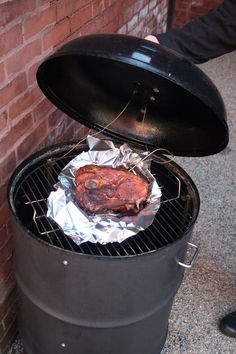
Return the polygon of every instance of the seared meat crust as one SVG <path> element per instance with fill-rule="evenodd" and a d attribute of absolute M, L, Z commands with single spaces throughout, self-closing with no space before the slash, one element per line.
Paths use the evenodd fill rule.
<path fill-rule="evenodd" d="M 145 202 L 148 195 L 148 183 L 141 177 L 121 168 L 116 168 L 93 165 L 87 165 L 78 170 L 75 178 L 76 186 L 76 197 L 78 204 L 82 209 L 92 213 L 105 213 L 109 212 L 122 213 L 137 213 Z"/>

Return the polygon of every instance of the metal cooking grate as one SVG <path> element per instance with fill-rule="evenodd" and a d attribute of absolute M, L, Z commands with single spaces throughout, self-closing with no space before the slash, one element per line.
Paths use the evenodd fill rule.
<path fill-rule="evenodd" d="M 26 175 L 18 188 L 15 198 L 15 203 L 22 220 L 26 227 L 34 233 L 40 239 L 52 245 L 71 251 L 86 254 L 101 256 L 129 256 L 146 253 L 153 251 L 175 241 L 177 239 L 182 236 L 192 217 L 192 210 L 191 199 L 184 184 L 179 182 L 176 176 L 163 165 L 157 163 L 153 163 L 152 172 L 156 177 L 158 182 L 162 189 L 162 204 L 151 226 L 144 231 L 140 232 L 136 235 L 120 243 L 111 243 L 104 245 L 87 242 L 79 246 L 77 245 L 67 236 L 63 232 L 54 221 L 46 217 L 47 207 L 47 197 L 53 189 L 53 185 L 57 182 L 58 175 L 63 168 L 75 155 L 75 154 L 62 158 L 48 159 L 41 162 L 31 171 Z"/>

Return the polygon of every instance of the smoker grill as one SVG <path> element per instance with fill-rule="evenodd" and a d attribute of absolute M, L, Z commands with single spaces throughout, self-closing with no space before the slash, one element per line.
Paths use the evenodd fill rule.
<path fill-rule="evenodd" d="M 166 161 L 164 157 L 159 156 L 160 163 L 152 163 L 152 173 L 157 176 L 158 182 L 162 190 L 162 207 L 156 216 L 153 223 L 147 230 L 143 231 L 121 243 L 110 243 L 107 245 L 95 244 L 88 242 L 79 246 L 74 243 L 70 238 L 66 236 L 57 224 L 52 220 L 46 216 L 47 210 L 47 198 L 57 182 L 59 173 L 69 161 L 87 148 L 85 145 L 78 149 L 75 144 L 74 152 L 63 157 L 68 151 L 68 145 L 60 146 L 55 150 L 55 156 L 51 149 L 44 154 L 40 152 L 40 158 L 32 167 L 32 158 L 30 159 L 29 166 L 26 165 L 26 173 L 20 180 L 15 193 L 13 203 L 15 207 L 16 214 L 20 216 L 24 226 L 40 239 L 49 244 L 66 250 L 88 255 L 121 257 L 149 253 L 169 244 L 180 238 L 191 225 L 197 216 L 197 207 L 194 208 L 194 198 L 198 201 L 197 192 L 192 183 L 185 177 L 182 183 L 177 175 L 162 164 Z M 20 175 L 17 170 L 16 176 Z"/>
<path fill-rule="evenodd" d="M 87 145 L 70 143 L 47 148 L 31 156 L 19 166 L 13 175 L 9 185 L 9 201 L 13 215 L 12 221 L 15 240 L 15 275 L 21 295 L 19 322 L 20 334 L 27 353 L 40 354 L 66 353 L 71 354 L 156 354 L 160 352 L 166 339 L 169 316 L 174 298 L 182 281 L 185 268 L 191 267 L 197 254 L 196 246 L 189 242 L 192 230 L 198 214 L 200 202 L 197 190 L 192 180 L 182 168 L 161 154 L 156 155 L 150 167 L 162 190 L 161 206 L 151 226 L 121 243 L 95 244 L 87 242 L 78 246 L 51 220 L 46 217 L 47 199 L 61 170 L 74 156 L 87 149 Z M 218 152 L 225 147 L 228 141 L 228 133 L 223 102 L 216 88 L 200 70 L 180 56 L 162 47 L 137 38 L 119 35 L 94 35 L 80 38 L 66 45 L 40 65 L 37 75 L 39 85 L 47 97 L 58 107 L 75 119 L 93 128 L 101 130 L 118 141 L 126 141 L 138 148 L 165 148 L 177 155 L 202 156 Z M 188 247 L 192 248 L 192 258 L 188 263 L 184 261 Z"/>
<path fill-rule="evenodd" d="M 81 354 L 95 354 L 106 353 L 118 354 L 123 353 L 128 354 L 159 353 L 163 345 L 167 334 L 168 320 L 173 300 L 183 278 L 184 267 L 191 267 L 197 252 L 195 248 L 190 263 L 184 261 L 188 245 L 196 247 L 189 243 L 191 232 L 199 211 L 199 197 L 195 186 L 191 179 L 179 166 L 160 155 L 152 163 L 152 171 L 162 189 L 162 197 L 161 206 L 152 225 L 144 231 L 120 243 L 111 243 L 106 245 L 87 243 L 77 245 L 59 229 L 55 223 L 46 217 L 46 200 L 53 187 L 58 175 L 67 162 L 88 147 L 65 144 L 48 148 L 33 155 L 19 166 L 15 172 L 10 183 L 10 201 L 14 215 L 13 222 L 13 230 L 15 238 L 15 275 L 21 295 L 21 302 L 19 320 L 19 329 L 26 353 L 43 354 L 65 353 L 78 354 L 78 346 Z M 73 148 L 73 153 L 66 155 Z"/>

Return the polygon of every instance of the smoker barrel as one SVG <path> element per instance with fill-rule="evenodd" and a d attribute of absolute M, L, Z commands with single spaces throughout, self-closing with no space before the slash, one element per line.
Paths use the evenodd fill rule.
<path fill-rule="evenodd" d="M 9 201 L 11 207 L 15 241 L 15 275 L 21 294 L 20 321 L 19 329 L 27 354 L 158 354 L 163 347 L 167 333 L 169 316 L 174 298 L 183 278 L 184 267 L 190 267 L 184 261 L 193 226 L 197 217 L 200 203 L 198 193 L 192 180 L 179 166 L 160 155 L 152 162 L 151 170 L 162 189 L 161 205 L 152 224 L 145 230 L 121 243 L 112 243 L 105 245 L 85 243 L 77 247 L 55 223 L 46 217 L 47 198 L 57 180 L 57 176 L 68 161 L 88 147 L 66 144 L 45 149 L 30 157 L 17 168 L 9 184 Z M 205 74 L 183 57 L 161 46 L 139 38 L 115 34 L 98 34 L 78 38 L 66 44 L 39 66 L 37 73 L 38 84 L 47 98 L 66 114 L 88 127 L 99 130 L 113 138 L 153 150 L 159 147 L 181 156 L 203 156 L 220 152 L 228 143 L 228 130 L 224 105 L 218 90 Z"/>
<path fill-rule="evenodd" d="M 71 148 L 70 143 L 46 149 L 32 156 L 20 165 L 13 175 L 9 185 L 9 200 L 13 215 L 12 219 L 15 241 L 14 267 L 16 280 L 21 293 L 20 322 L 20 334 L 27 353 L 42 354 L 66 353 L 73 354 L 121 354 L 157 354 L 163 347 L 167 333 L 169 316 L 175 295 L 182 281 L 184 269 L 177 263 L 184 260 L 190 235 L 199 210 L 199 197 L 195 186 L 191 179 L 179 166 L 172 162 L 164 165 L 156 162 L 152 162 L 152 171 L 161 187 L 163 195 L 162 203 L 153 224 L 149 228 L 124 242 L 105 245 L 85 243 L 80 246 L 74 245 L 53 222 L 46 217 L 46 199 L 57 179 L 57 175 L 63 167 L 73 156 L 64 156 Z M 73 151 L 73 155 L 80 153 L 86 146 L 82 146 Z M 166 157 L 160 156 L 160 160 L 165 161 Z"/>

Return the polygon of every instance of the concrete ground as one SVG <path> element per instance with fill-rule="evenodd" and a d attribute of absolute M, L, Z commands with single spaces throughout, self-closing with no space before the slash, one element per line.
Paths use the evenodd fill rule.
<path fill-rule="evenodd" d="M 217 86 L 223 97 L 226 107 L 230 132 L 230 141 L 228 147 L 223 151 L 213 156 L 197 158 L 176 158 L 176 162 L 185 169 L 195 182 L 201 197 L 201 208 L 191 241 L 200 247 L 200 253 L 196 263 L 192 269 L 186 271 L 184 280 L 176 297 L 170 318 L 169 333 L 162 354 L 236 354 L 236 339 L 229 338 L 220 333 L 218 329 L 219 319 L 229 312 L 236 309 L 236 51 L 232 53 L 210 61 L 200 66 L 204 70 Z M 18 354 L 23 353 L 21 342 L 17 338 L 9 354 Z"/>
<path fill-rule="evenodd" d="M 225 150 L 213 156 L 197 158 L 175 158 L 176 162 L 186 170 L 194 181 L 200 194 L 201 202 L 200 213 L 192 237 L 192 242 L 199 246 L 200 254 L 194 267 L 186 271 L 184 280 L 178 293 L 171 313 L 169 330 L 169 334 L 162 354 L 231 354 L 236 353 L 236 339 L 232 339 L 225 336 L 218 330 L 219 319 L 232 310 L 236 311 L 236 51 L 203 64 L 199 67 L 204 70 L 217 86 L 225 102 L 230 133 L 230 142 Z"/>

